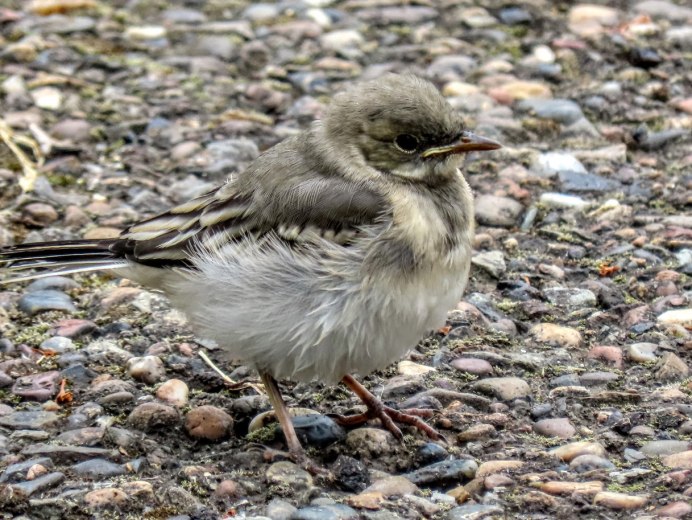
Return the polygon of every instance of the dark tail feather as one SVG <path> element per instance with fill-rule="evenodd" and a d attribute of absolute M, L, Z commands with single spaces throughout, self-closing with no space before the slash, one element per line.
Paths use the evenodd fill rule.
<path fill-rule="evenodd" d="M 18 276 L 0 280 L 0 284 L 40 278 L 48 276 L 69 274 L 88 271 L 113 269 L 126 266 L 128 262 L 112 250 L 115 240 L 76 240 L 66 241 L 24 244 L 0 248 L 0 270 L 5 270 L 15 273 L 20 272 Z M 39 271 L 25 274 L 25 270 L 39 269 Z"/>

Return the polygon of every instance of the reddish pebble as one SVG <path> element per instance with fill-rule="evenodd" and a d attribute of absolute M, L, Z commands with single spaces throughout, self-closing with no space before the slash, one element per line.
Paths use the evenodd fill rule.
<path fill-rule="evenodd" d="M 230 480 L 222 480 L 218 485 L 215 491 L 214 490 L 214 495 L 216 498 L 223 499 L 233 498 L 237 496 L 239 491 L 239 486 L 236 481 Z"/>
<path fill-rule="evenodd" d="M 606 362 L 617 368 L 621 368 L 623 363 L 622 359 L 623 357 L 622 351 L 619 347 L 613 346 L 596 346 L 589 350 L 587 357 L 591 359 L 598 359 Z"/>
<path fill-rule="evenodd" d="M 93 321 L 78 319 L 67 319 L 57 322 L 52 330 L 52 334 L 59 336 L 70 338 L 75 338 L 88 333 L 96 329 L 97 325 Z"/>
<path fill-rule="evenodd" d="M 459 358 L 452 361 L 451 365 L 458 370 L 470 373 L 476 375 L 485 375 L 493 373 L 493 368 L 491 364 L 485 360 L 476 358 Z"/>
<path fill-rule="evenodd" d="M 661 508 L 656 511 L 656 515 L 659 517 L 674 518 L 685 518 L 689 516 L 692 512 L 692 506 L 686 502 L 682 501 L 678 501 L 669 504 Z"/>

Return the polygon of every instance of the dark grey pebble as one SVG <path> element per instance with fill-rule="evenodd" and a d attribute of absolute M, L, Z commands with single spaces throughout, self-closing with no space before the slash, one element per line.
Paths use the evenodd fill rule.
<path fill-rule="evenodd" d="M 5 482 L 14 480 L 24 478 L 27 471 L 34 465 L 39 464 L 49 469 L 53 468 L 53 463 L 51 459 L 47 457 L 37 457 L 7 466 L 7 467 L 0 476 L 0 482 Z"/>
<path fill-rule="evenodd" d="M 562 171 L 558 173 L 558 177 L 561 184 L 561 190 L 570 193 L 597 192 L 607 192 L 621 189 L 621 185 L 618 181 L 593 174 L 569 171 Z"/>
<path fill-rule="evenodd" d="M 24 294 L 18 301 L 18 306 L 21 311 L 32 315 L 42 311 L 51 310 L 60 310 L 68 312 L 73 312 L 77 310 L 70 297 L 65 293 L 55 290 L 39 290 L 37 291 Z"/>
<path fill-rule="evenodd" d="M 503 24 L 508 25 L 527 24 L 531 22 L 533 18 L 530 12 L 520 7 L 506 7 L 508 8 L 501 9 L 498 14 L 500 20 Z"/>
<path fill-rule="evenodd" d="M 61 378 L 68 379 L 71 383 L 82 384 L 89 384 L 98 374 L 94 371 L 86 367 L 83 364 L 79 363 L 68 367 L 60 372 Z"/>
<path fill-rule="evenodd" d="M 552 388 L 564 386 L 577 386 L 581 385 L 581 383 L 578 374 L 566 374 L 554 378 L 549 381 L 549 386 Z"/>
<path fill-rule="evenodd" d="M 15 492 L 19 492 L 25 496 L 29 496 L 35 493 L 55 486 L 64 480 L 64 474 L 60 472 L 53 472 L 40 476 L 33 480 L 12 484 L 11 488 Z"/>
<path fill-rule="evenodd" d="M 346 434 L 345 430 L 332 419 L 320 414 L 309 414 L 292 418 L 293 425 L 300 440 L 306 444 L 322 447 L 339 441 L 345 438 Z"/>
<path fill-rule="evenodd" d="M 445 448 L 432 442 L 428 442 L 420 447 L 415 454 L 415 461 L 419 466 L 423 466 L 442 461 L 450 455 Z"/>
<path fill-rule="evenodd" d="M 121 475 L 125 474 L 127 472 L 123 465 L 114 463 L 105 459 L 97 458 L 78 463 L 70 467 L 72 472 L 82 477 L 103 478 Z"/>
<path fill-rule="evenodd" d="M 65 291 L 78 288 L 79 284 L 70 278 L 61 276 L 51 276 L 39 279 L 34 281 L 25 288 L 26 293 L 47 290 L 51 290 Z"/>
<path fill-rule="evenodd" d="M 370 483 L 370 478 L 368 470 L 366 466 L 363 462 L 351 457 L 340 455 L 334 463 L 331 468 L 332 473 L 335 477 L 336 486 L 345 491 L 359 492 L 365 489 Z"/>
<path fill-rule="evenodd" d="M 520 102 L 517 106 L 518 110 L 530 111 L 540 118 L 553 120 L 566 125 L 570 125 L 584 117 L 581 107 L 573 101 L 565 99 L 546 99 L 532 98 Z"/>
<path fill-rule="evenodd" d="M 57 462 L 66 462 L 79 461 L 99 457 L 105 457 L 117 460 L 120 456 L 119 451 L 100 448 L 76 446 L 64 446 L 45 444 L 40 443 L 34 444 L 22 450 L 21 454 L 28 455 L 47 456 Z"/>
<path fill-rule="evenodd" d="M 53 412 L 39 410 L 37 411 L 18 411 L 4 416 L 0 416 L 0 426 L 15 429 L 35 429 L 39 430 L 49 428 L 57 425 L 60 420 L 59 416 Z"/>
<path fill-rule="evenodd" d="M 404 475 L 409 480 L 417 485 L 427 485 L 435 483 L 456 482 L 473 479 L 478 468 L 477 464 L 474 460 L 468 459 L 454 459 L 456 460 L 443 461 L 432 464 L 419 469 Z"/>

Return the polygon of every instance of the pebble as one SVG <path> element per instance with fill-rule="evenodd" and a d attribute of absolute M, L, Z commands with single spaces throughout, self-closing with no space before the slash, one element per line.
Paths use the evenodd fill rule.
<path fill-rule="evenodd" d="M 580 455 L 595 455 L 601 457 L 605 457 L 606 453 L 604 448 L 599 442 L 585 441 L 580 441 L 557 447 L 549 452 L 560 459 L 568 463 Z"/>
<path fill-rule="evenodd" d="M 77 309 L 69 296 L 61 291 L 53 290 L 41 290 L 27 293 L 22 296 L 17 303 L 18 307 L 22 312 L 32 315 L 45 311 L 52 310 L 58 310 L 70 313 L 76 311 Z"/>
<path fill-rule="evenodd" d="M 671 440 L 660 440 L 650 441 L 643 445 L 639 450 L 643 453 L 649 456 L 666 456 L 684 452 L 692 449 L 692 445 L 687 441 L 675 440 L 669 439 Z"/>
<path fill-rule="evenodd" d="M 601 491 L 594 496 L 593 503 L 595 505 L 601 505 L 611 509 L 624 510 L 638 509 L 642 508 L 648 503 L 648 496 L 639 496 L 613 492 Z"/>
<path fill-rule="evenodd" d="M 185 407 L 188 402 L 189 389 L 187 385 L 184 381 L 177 379 L 170 379 L 162 384 L 156 391 L 156 397 L 163 402 L 179 408 Z"/>
<path fill-rule="evenodd" d="M 675 501 L 677 502 L 672 502 L 656 510 L 657 517 L 662 518 L 677 518 L 675 519 L 688 518 L 692 513 L 692 505 L 683 501 Z"/>
<path fill-rule="evenodd" d="M 547 481 L 538 486 L 540 490 L 551 495 L 566 495 L 570 496 L 581 495 L 595 495 L 602 491 L 604 487 L 603 482 L 597 481 L 576 482 L 566 481 Z"/>
<path fill-rule="evenodd" d="M 551 323 L 542 323 L 534 326 L 529 330 L 529 334 L 536 341 L 540 343 L 544 343 L 554 347 L 571 348 L 576 348 L 580 346 L 582 341 L 581 334 L 575 329 Z"/>
<path fill-rule="evenodd" d="M 12 393 L 18 396 L 26 399 L 30 399 L 38 401 L 46 401 L 51 398 L 57 393 L 58 385 L 58 381 L 60 377 L 60 372 L 56 371 L 49 371 L 21 377 L 16 379 L 12 387 Z"/>
<path fill-rule="evenodd" d="M 656 352 L 658 349 L 658 345 L 654 343 L 635 343 L 627 346 L 626 351 L 629 359 L 638 363 L 644 363 L 653 362 L 658 359 Z"/>
<path fill-rule="evenodd" d="M 600 469 L 611 471 L 617 467 L 614 464 L 605 458 L 595 455 L 585 454 L 576 457 L 570 461 L 570 469 L 578 473 L 584 473 Z"/>
<path fill-rule="evenodd" d="M 500 197 L 492 195 L 482 195 L 476 198 L 475 205 L 475 212 L 476 218 L 480 224 L 499 227 L 511 227 L 517 225 L 519 217 L 523 211 L 522 204 L 513 199 L 506 197 Z"/>
<path fill-rule="evenodd" d="M 687 308 L 683 309 L 678 309 L 667 311 L 661 314 L 657 317 L 657 321 L 665 325 L 671 324 L 675 324 L 688 325 L 692 324 L 692 308 Z"/>
<path fill-rule="evenodd" d="M 180 421 L 180 416 L 176 408 L 161 403 L 150 402 L 137 405 L 128 416 L 127 422 L 130 427 L 146 432 L 150 432 L 158 430 L 164 430 L 178 425 Z"/>
<path fill-rule="evenodd" d="M 490 439 L 496 435 L 496 430 L 494 426 L 490 424 L 479 423 L 466 429 L 457 435 L 457 440 L 460 442 L 470 442 Z"/>
<path fill-rule="evenodd" d="M 330 418 L 321 414 L 309 414 L 300 416 L 293 417 L 292 420 L 296 433 L 303 444 L 312 446 L 325 447 L 340 441 L 346 437 L 346 433 L 343 428 Z"/>
<path fill-rule="evenodd" d="M 554 120 L 566 125 L 569 125 L 583 118 L 584 115 L 579 105 L 573 101 L 565 99 L 537 99 L 533 98 L 524 100 L 517 104 L 517 109 L 531 112 L 541 118 Z"/>
<path fill-rule="evenodd" d="M 453 360 L 450 364 L 454 368 L 463 372 L 467 372 L 476 375 L 488 375 L 493 373 L 493 367 L 489 362 L 483 359 L 473 358 L 458 358 Z"/>
<path fill-rule="evenodd" d="M 504 254 L 500 251 L 489 251 L 480 253 L 474 254 L 471 260 L 472 264 L 483 269 L 495 278 L 500 278 L 504 274 L 507 269 Z"/>
<path fill-rule="evenodd" d="M 308 506 L 297 510 L 291 515 L 290 520 L 355 520 L 359 518 L 357 511 L 347 505 L 339 504 L 324 505 Z"/>
<path fill-rule="evenodd" d="M 531 389 L 526 381 L 517 377 L 498 377 L 496 378 L 487 378 L 473 383 L 472 388 L 483 393 L 489 394 L 501 400 L 509 401 L 520 398 L 531 396 Z"/>
<path fill-rule="evenodd" d="M 127 373 L 134 379 L 149 384 L 153 384 L 159 381 L 165 377 L 165 369 L 162 360 L 157 356 L 153 356 L 138 357 L 133 357 L 127 360 Z"/>
<path fill-rule="evenodd" d="M 534 431 L 539 434 L 550 437 L 556 437 L 566 439 L 573 437 L 576 433 L 576 429 L 567 418 L 552 418 L 550 419 L 544 419 L 537 422 L 533 425 Z"/>
<path fill-rule="evenodd" d="M 347 433 L 345 442 L 349 449 L 350 453 L 361 458 L 376 458 L 391 454 L 396 451 L 397 447 L 396 441 L 390 432 L 382 429 L 367 427 L 361 427 Z"/>
<path fill-rule="evenodd" d="M 205 405 L 193 408 L 186 414 L 185 421 L 185 428 L 187 432 L 191 437 L 205 440 L 216 441 L 226 438 L 232 434 L 234 420 L 229 414 L 217 407 L 209 405 Z"/>
<path fill-rule="evenodd" d="M 568 307 L 572 309 L 577 309 L 587 307 L 595 307 L 597 303 L 596 295 L 590 290 L 586 289 L 562 287 L 548 287 L 543 290 L 544 296 L 553 304 Z"/>
<path fill-rule="evenodd" d="M 17 493 L 21 496 L 28 497 L 38 492 L 44 491 L 58 485 L 64 480 L 65 476 L 62 472 L 53 472 L 51 473 L 47 473 L 32 480 L 11 484 L 11 490 L 13 493 Z"/>
<path fill-rule="evenodd" d="M 672 352 L 665 352 L 660 358 L 656 366 L 656 370 L 655 374 L 658 379 L 663 381 L 670 380 L 675 380 L 682 379 L 688 376 L 689 372 L 689 368 L 683 360 Z"/>
<path fill-rule="evenodd" d="M 417 486 L 424 486 L 432 484 L 441 484 L 453 482 L 463 479 L 469 480 L 473 479 L 478 468 L 478 464 L 474 460 L 468 459 L 458 459 L 456 460 L 446 460 L 429 465 L 404 475 L 404 477 Z"/>
<path fill-rule="evenodd" d="M 312 477 L 309 473 L 290 461 L 281 461 L 272 464 L 267 469 L 265 474 L 268 484 L 272 485 L 285 486 L 294 491 L 302 491 L 313 487 L 313 481 Z"/>
<path fill-rule="evenodd" d="M 85 494 L 83 499 L 86 506 L 90 508 L 98 509 L 103 508 L 119 508 L 124 506 L 127 502 L 129 498 L 125 492 L 118 488 L 110 487 L 105 487 L 107 488 L 98 489 L 91 491 Z"/>
<path fill-rule="evenodd" d="M 41 430 L 50 429 L 57 426 L 60 421 L 60 416 L 54 412 L 38 410 L 33 410 L 29 411 L 17 411 L 4 415 L 0 415 L 0 426 L 12 429 L 30 429 Z"/>
<path fill-rule="evenodd" d="M 105 459 L 96 458 L 75 464 L 69 469 L 80 477 L 94 478 L 94 479 L 111 477 L 127 473 L 125 467 L 119 464 L 114 463 Z"/>
<path fill-rule="evenodd" d="M 402 496 L 416 493 L 419 489 L 418 486 L 405 476 L 389 476 L 375 481 L 363 491 L 363 493 L 378 494 L 386 498 L 390 498 L 396 496 Z"/>
<path fill-rule="evenodd" d="M 548 207 L 572 209 L 582 209 L 588 206 L 590 204 L 580 197 L 576 196 L 559 193 L 548 192 L 542 194 L 540 197 L 540 202 Z"/>
<path fill-rule="evenodd" d="M 62 92 L 58 89 L 54 87 L 50 87 L 46 86 L 37 88 L 31 91 L 31 96 L 36 107 L 51 111 L 57 111 L 61 109 L 64 101 Z"/>
<path fill-rule="evenodd" d="M 483 518 L 491 518 L 495 515 L 503 515 L 503 508 L 497 505 L 487 504 L 469 504 L 467 505 L 462 505 L 449 510 L 445 516 L 446 520 L 473 520 Z"/>
<path fill-rule="evenodd" d="M 555 178 L 558 174 L 566 172 L 587 173 L 586 169 L 582 163 L 572 154 L 563 152 L 549 152 L 540 154 L 536 157 L 531 166 L 531 172 L 543 178 Z"/>

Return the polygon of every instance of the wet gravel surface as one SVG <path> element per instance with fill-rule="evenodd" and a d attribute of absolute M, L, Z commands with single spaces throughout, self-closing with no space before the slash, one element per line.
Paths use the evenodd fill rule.
<path fill-rule="evenodd" d="M 217 352 L 194 337 L 180 314 L 160 295 L 122 280 L 95 274 L 0 287 L 0 518 L 295 519 L 612 519 L 688 518 L 692 516 L 692 281 L 692 7 L 656 0 L 588 4 L 547 2 L 346 0 L 300 0 L 277 3 L 59 0 L 5 1 L 0 11 L 0 245 L 54 239 L 110 237 L 129 224 L 207 190 L 322 113 L 331 95 L 354 80 L 410 69 L 432 80 L 477 132 L 505 143 L 500 151 L 469 157 L 465 169 L 476 196 L 477 229 L 471 279 L 465 297 L 450 313 L 447 326 L 425 340 L 399 364 L 365 378 L 366 385 L 391 405 L 434 409 L 432 423 L 448 440 L 435 445 L 411 430 L 399 444 L 376 423 L 347 431 L 335 425 L 325 414 L 359 412 L 359 401 L 342 387 L 285 383 L 283 387 L 309 454 L 334 477 L 313 476 L 272 451 L 285 448 L 265 397 L 252 388 L 232 389 L 198 356 L 201 351 L 217 360 Z M 250 369 L 218 363 L 233 379 L 255 381 Z"/>

